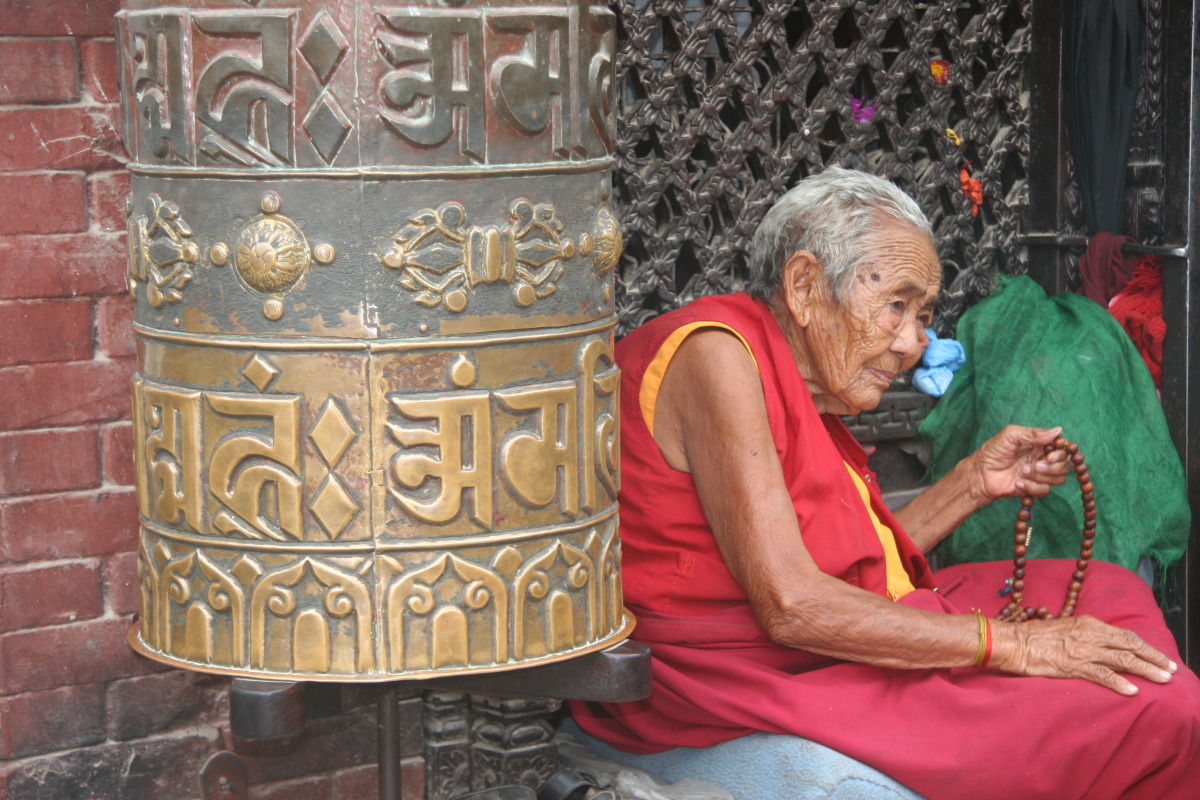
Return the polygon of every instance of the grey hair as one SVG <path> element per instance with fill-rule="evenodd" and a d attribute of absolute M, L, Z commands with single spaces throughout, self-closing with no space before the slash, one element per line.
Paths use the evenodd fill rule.
<path fill-rule="evenodd" d="M 889 216 L 918 230 L 933 240 L 931 225 L 917 203 L 891 182 L 868 173 L 837 167 L 831 167 L 804 179 L 780 198 L 768 212 L 756 232 L 751 245 L 750 260 L 751 279 L 746 291 L 754 297 L 770 302 L 782 285 L 784 265 L 793 254 L 803 249 L 811 252 L 821 264 L 829 281 L 835 301 L 843 302 L 856 275 L 866 240 L 878 232 Z"/>

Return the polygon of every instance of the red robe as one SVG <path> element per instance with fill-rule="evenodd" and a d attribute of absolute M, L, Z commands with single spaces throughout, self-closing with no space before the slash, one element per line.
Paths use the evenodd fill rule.
<path fill-rule="evenodd" d="M 912 607 L 963 614 L 976 607 L 993 617 L 1005 601 L 998 593 L 1011 569 L 1007 563 L 965 565 L 934 573 L 885 506 L 864 454 L 837 417 L 818 414 L 780 329 L 764 305 L 744 294 L 705 298 L 654 320 L 620 341 L 616 355 L 623 372 L 621 527 L 626 604 L 639 620 L 633 637 L 653 648 L 653 690 L 648 700 L 622 704 L 573 703 L 572 712 L 583 730 L 625 751 L 647 753 L 679 746 L 703 747 L 758 731 L 804 736 L 860 760 L 933 800 L 1155 798 L 1200 798 L 1200 682 L 1184 667 L 1165 687 L 1134 678 L 1140 693 L 1131 699 L 1086 681 L 1017 677 L 980 669 L 893 670 L 842 661 L 771 643 L 759 628 L 744 592 L 725 566 L 702 513 L 690 476 L 667 466 L 643 418 L 638 398 L 646 368 L 674 329 L 705 320 L 729 326 L 742 336 L 759 366 L 769 422 L 806 547 L 822 570 L 867 590 L 886 594 L 883 547 L 842 461 L 847 461 L 866 479 L 875 513 L 894 531 L 901 558 L 917 590 L 900 600 Z M 1181 660 L 1148 586 L 1124 568 L 1093 562 L 1077 610 L 1133 630 L 1180 664 Z M 1041 561 L 1027 568 L 1025 602 L 1058 608 L 1074 561 Z"/>

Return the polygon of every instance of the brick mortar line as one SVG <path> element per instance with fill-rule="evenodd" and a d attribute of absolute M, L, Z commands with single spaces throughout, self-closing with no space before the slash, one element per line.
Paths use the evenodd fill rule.
<path fill-rule="evenodd" d="M 0 566 L 0 575 L 10 575 L 33 571 L 37 569 L 48 568 L 65 565 L 86 564 L 93 561 L 99 566 L 103 566 L 104 558 L 97 556 L 90 556 L 86 557 L 70 557 L 50 559 L 44 561 L 10 562 Z M 37 629 L 52 626 L 46 625 L 38 625 Z M 99 619 L 99 617 L 91 617 L 90 619 Z"/>
<path fill-rule="evenodd" d="M 121 489 L 127 489 L 131 491 L 136 488 L 132 485 L 113 484 L 113 488 L 72 489 L 54 492 L 42 492 L 23 495 L 14 495 L 0 496 L 0 505 L 8 501 L 32 499 L 45 499 L 49 497 L 60 497 L 70 499 L 89 499 L 94 497 L 97 493 L 114 494 Z M 38 430 L 59 430 L 51 428 Z M 0 432 L 0 436 L 10 432 Z M 20 433 L 24 431 L 14 431 L 10 433 Z"/>

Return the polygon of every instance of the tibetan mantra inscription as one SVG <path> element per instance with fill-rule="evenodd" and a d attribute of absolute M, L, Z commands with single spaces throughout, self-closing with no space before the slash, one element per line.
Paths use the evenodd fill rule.
<path fill-rule="evenodd" d="M 334 681 L 374 680 L 505 669 L 563 659 L 608 646 L 627 636 L 632 623 L 622 606 L 617 518 L 619 374 L 613 360 L 613 274 L 623 244 L 610 201 L 613 14 L 603 5 L 389 3 L 193 0 L 192 6 L 125 0 L 117 22 L 125 143 L 131 155 L 128 277 L 140 365 L 133 382 L 134 451 L 141 530 L 138 569 L 142 612 L 130 639 L 140 652 L 176 666 L 234 675 Z"/>

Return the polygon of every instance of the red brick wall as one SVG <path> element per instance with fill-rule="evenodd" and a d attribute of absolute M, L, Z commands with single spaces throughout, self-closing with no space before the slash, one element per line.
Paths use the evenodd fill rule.
<path fill-rule="evenodd" d="M 128 186 L 120 137 L 112 20 L 120 0 L 0 0 L 0 800 L 146 800 L 200 798 L 199 772 L 212 753 L 231 748 L 247 763 L 251 799 L 364 800 L 376 795 L 374 708 L 311 724 L 295 742 L 233 742 L 228 732 L 227 679 L 165 669 L 134 654 L 124 640 L 137 604 L 135 578 L 137 519 L 131 471 L 130 375 L 135 370 L 130 301 L 125 291 L 124 200 Z M 405 775 L 409 790 L 420 773 Z"/>

